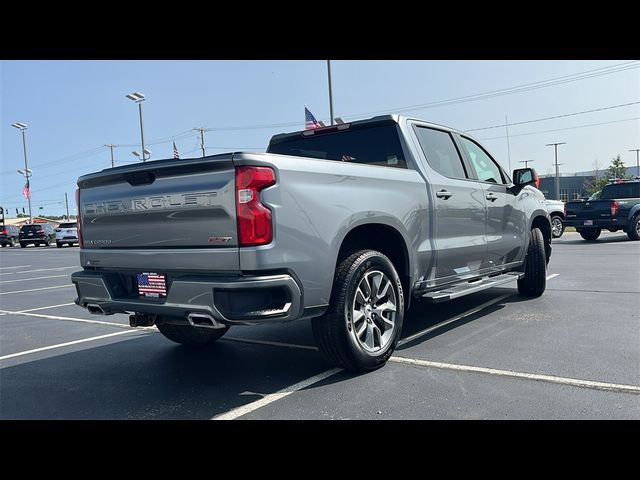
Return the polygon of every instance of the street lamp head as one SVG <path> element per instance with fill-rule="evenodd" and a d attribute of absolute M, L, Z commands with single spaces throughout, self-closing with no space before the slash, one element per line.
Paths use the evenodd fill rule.
<path fill-rule="evenodd" d="M 18 168 L 17 172 L 22 175 L 24 175 L 25 172 L 23 170 L 19 169 Z"/>
<path fill-rule="evenodd" d="M 137 103 L 145 100 L 145 98 L 144 94 L 138 92 L 134 92 L 130 94 L 125 95 L 127 96 L 125 97 Z"/>
<path fill-rule="evenodd" d="M 152 152 L 148 149 L 146 148 L 143 150 L 144 154 L 149 155 L 151 155 Z"/>
<path fill-rule="evenodd" d="M 136 156 L 136 157 L 140 157 L 140 153 L 139 153 L 136 151 L 132 151 L 132 154 Z"/>
<path fill-rule="evenodd" d="M 19 122 L 16 122 L 11 125 L 11 126 L 18 129 L 23 130 L 27 129 L 27 125 L 23 123 Z"/>

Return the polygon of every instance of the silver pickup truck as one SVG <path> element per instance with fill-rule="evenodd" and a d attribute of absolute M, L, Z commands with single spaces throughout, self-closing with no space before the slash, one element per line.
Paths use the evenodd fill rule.
<path fill-rule="evenodd" d="M 535 188 L 537 177 L 533 169 L 514 170 L 513 180 L 474 138 L 453 129 L 402 116 L 386 115 L 366 120 L 273 136 L 266 153 L 233 153 L 183 160 L 168 159 L 108 169 L 79 177 L 77 196 L 81 270 L 71 276 L 77 290 L 77 304 L 95 314 L 129 313 L 131 326 L 155 326 L 168 339 L 187 345 L 208 345 L 223 336 L 231 326 L 311 319 L 317 346 L 331 363 L 350 370 L 365 371 L 381 367 L 391 355 L 401 335 L 404 312 L 415 299 L 435 304 L 513 281 L 523 296 L 540 296 L 545 290 L 546 267 L 551 253 L 551 226 L 543 195 Z"/>

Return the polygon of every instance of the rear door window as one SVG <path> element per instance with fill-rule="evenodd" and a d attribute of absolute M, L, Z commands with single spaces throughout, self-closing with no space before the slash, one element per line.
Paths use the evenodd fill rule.
<path fill-rule="evenodd" d="M 430 166 L 439 173 L 445 177 L 462 179 L 468 178 L 460 155 L 449 132 L 420 126 L 416 126 L 415 131 L 424 154 Z"/>

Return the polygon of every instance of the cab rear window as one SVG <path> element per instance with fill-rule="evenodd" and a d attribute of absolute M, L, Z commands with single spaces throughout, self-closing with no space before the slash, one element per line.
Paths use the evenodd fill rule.
<path fill-rule="evenodd" d="M 401 144 L 397 125 L 394 123 L 359 128 L 341 130 L 329 133 L 317 133 L 307 136 L 293 136 L 269 145 L 268 153 L 363 164 L 400 168 L 408 168 Z"/>
<path fill-rule="evenodd" d="M 43 227 L 39 225 L 27 225 L 21 227 L 21 232 L 38 231 L 42 230 Z"/>

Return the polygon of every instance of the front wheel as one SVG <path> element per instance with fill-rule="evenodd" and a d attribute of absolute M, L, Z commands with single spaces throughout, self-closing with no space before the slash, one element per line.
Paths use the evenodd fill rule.
<path fill-rule="evenodd" d="M 63 246 L 61 242 L 57 241 L 56 240 L 56 244 L 57 248 L 62 248 L 62 246 Z"/>
<path fill-rule="evenodd" d="M 221 329 L 215 329 L 199 327 L 194 327 L 190 325 L 180 325 L 165 323 L 160 323 L 156 325 L 158 329 L 165 337 L 174 342 L 192 346 L 203 346 L 211 344 L 220 338 L 229 330 L 228 326 Z"/>
<path fill-rule="evenodd" d="M 637 214 L 631 222 L 631 223 L 627 232 L 629 239 L 635 241 L 640 240 L 640 214 Z"/>
<path fill-rule="evenodd" d="M 539 228 L 533 228 L 531 231 L 531 236 L 525 260 L 525 269 L 524 276 L 517 280 L 517 285 L 520 295 L 530 297 L 536 297 L 542 295 L 546 288 L 546 255 L 544 245 L 544 238 Z"/>
<path fill-rule="evenodd" d="M 552 231 L 553 238 L 558 238 L 562 236 L 565 228 L 564 223 L 562 217 L 556 215 L 551 217 L 551 221 Z"/>
<path fill-rule="evenodd" d="M 372 250 L 360 250 L 349 255 L 340 262 L 335 274 L 330 304 L 324 315 L 313 319 L 312 324 L 315 341 L 321 352 L 329 362 L 338 367 L 353 371 L 370 371 L 383 366 L 391 356 L 400 338 L 404 312 L 404 301 L 401 281 L 391 261 L 382 253 Z"/>
<path fill-rule="evenodd" d="M 26 248 L 27 245 L 25 243 L 21 242 L 20 243 L 20 247 L 22 248 Z"/>
<path fill-rule="evenodd" d="M 586 228 L 588 229 L 583 229 L 579 232 L 581 236 L 584 240 L 590 241 L 594 241 L 600 236 L 601 232 L 601 228 Z"/>

